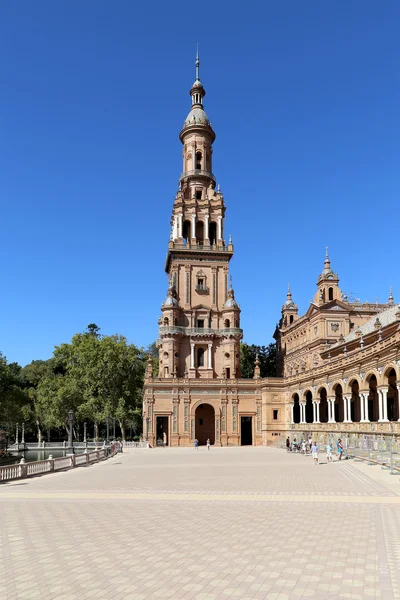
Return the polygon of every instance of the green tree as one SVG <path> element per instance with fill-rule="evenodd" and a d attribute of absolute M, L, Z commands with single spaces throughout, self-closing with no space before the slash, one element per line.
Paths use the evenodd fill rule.
<path fill-rule="evenodd" d="M 260 371 L 261 377 L 276 377 L 276 349 L 275 344 L 272 343 L 267 346 L 248 345 L 247 343 L 241 343 L 240 356 L 241 376 L 244 378 L 253 378 L 256 358 L 258 356 L 260 363 Z"/>
<path fill-rule="evenodd" d="M 99 422 L 104 422 L 107 415 L 117 418 L 124 440 L 127 421 L 136 422 L 141 419 L 143 381 L 146 357 L 144 351 L 131 344 L 122 335 L 100 336 L 98 327 L 91 323 L 85 333 L 75 335 L 70 344 L 62 344 L 54 349 L 53 371 L 40 381 L 38 388 L 38 408 L 48 426 L 63 426 L 68 432 L 68 410 L 74 410 L 77 420 L 93 420 L 97 438 Z"/>
<path fill-rule="evenodd" d="M 157 377 L 159 373 L 159 351 L 157 347 L 156 341 L 155 341 L 149 345 L 146 349 L 146 353 L 152 357 L 153 367 L 153 373 L 154 377 Z"/>
<path fill-rule="evenodd" d="M 47 413 L 46 408 L 38 403 L 38 387 L 41 381 L 46 377 L 52 375 L 53 371 L 53 358 L 46 361 L 40 360 L 34 360 L 29 364 L 22 368 L 20 375 L 21 380 L 26 396 L 26 402 L 22 408 L 23 420 L 28 421 L 35 424 L 38 442 L 41 443 L 43 435 L 42 433 L 46 420 Z"/>
<path fill-rule="evenodd" d="M 20 377 L 21 371 L 21 367 L 16 363 L 8 363 L 6 357 L 0 353 L 0 422 L 4 424 L 12 424 L 20 421 L 22 415 L 21 410 L 26 400 L 26 397 Z"/>

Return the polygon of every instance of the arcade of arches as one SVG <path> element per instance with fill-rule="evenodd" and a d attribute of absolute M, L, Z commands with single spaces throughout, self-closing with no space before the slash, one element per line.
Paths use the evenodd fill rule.
<path fill-rule="evenodd" d="M 366 374 L 361 382 L 358 376 L 335 383 L 331 386 L 327 385 L 315 386 L 313 390 L 300 391 L 293 393 L 291 407 L 291 423 L 295 424 L 344 423 L 363 423 L 374 422 L 383 423 L 400 421 L 400 386 L 395 369 L 389 365 L 381 374 L 373 372 Z"/>

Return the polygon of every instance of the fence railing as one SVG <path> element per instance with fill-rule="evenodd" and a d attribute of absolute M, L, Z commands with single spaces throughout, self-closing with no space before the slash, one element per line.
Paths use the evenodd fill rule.
<path fill-rule="evenodd" d="M 319 453 L 322 457 L 326 449 L 327 443 L 331 446 L 333 455 L 335 456 L 338 440 L 341 439 L 343 450 L 343 459 L 349 458 L 364 461 L 371 465 L 375 464 L 389 470 L 394 474 L 400 474 L 400 439 L 394 435 L 345 434 L 326 433 L 312 436 L 312 440 L 317 442 Z M 291 434 L 289 437 L 291 449 L 293 450 L 293 443 L 295 439 L 301 453 L 301 443 L 303 439 L 308 443 L 309 438 L 307 434 L 304 436 Z M 279 448 L 286 448 L 286 440 L 279 440 L 275 446 Z"/>
<path fill-rule="evenodd" d="M 131 448 L 142 448 L 149 449 L 149 442 L 147 441 L 141 441 L 139 442 L 124 442 L 123 447 L 128 449 Z"/>
<path fill-rule="evenodd" d="M 114 456 L 120 449 L 119 444 L 113 444 L 111 447 L 98 449 L 94 451 L 81 454 L 72 454 L 64 457 L 52 458 L 51 455 L 48 459 L 26 463 L 22 458 L 19 464 L 0 467 L 0 482 L 18 479 L 23 479 L 33 476 L 82 466 Z"/>

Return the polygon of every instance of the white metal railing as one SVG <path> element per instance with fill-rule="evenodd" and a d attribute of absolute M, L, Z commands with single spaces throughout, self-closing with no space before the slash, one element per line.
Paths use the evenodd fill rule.
<path fill-rule="evenodd" d="M 18 479 L 23 479 L 28 477 L 60 470 L 73 468 L 91 463 L 114 456 L 119 450 L 119 444 L 112 444 L 110 448 L 103 448 L 90 452 L 86 452 L 82 454 L 72 454 L 64 457 L 52 458 L 52 456 L 44 460 L 25 463 L 23 458 L 19 464 L 17 464 L 0 467 L 0 481 L 6 481 Z"/>

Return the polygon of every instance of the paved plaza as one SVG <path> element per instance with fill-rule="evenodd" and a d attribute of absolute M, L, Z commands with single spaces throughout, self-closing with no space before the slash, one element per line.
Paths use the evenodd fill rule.
<path fill-rule="evenodd" d="M 99 464 L 66 472 L 0 485 L 0 599 L 76 600 L 87 599 L 140 600 L 162 598 L 178 600 L 212 600 L 234 598 L 245 600 L 313 598 L 323 600 L 380 598 L 384 600 L 400 599 L 400 479 L 377 467 L 351 461 L 313 466 L 311 457 L 289 454 L 282 450 L 263 448 L 212 448 L 209 452 L 201 446 L 198 451 L 187 449 L 132 450 Z"/>

